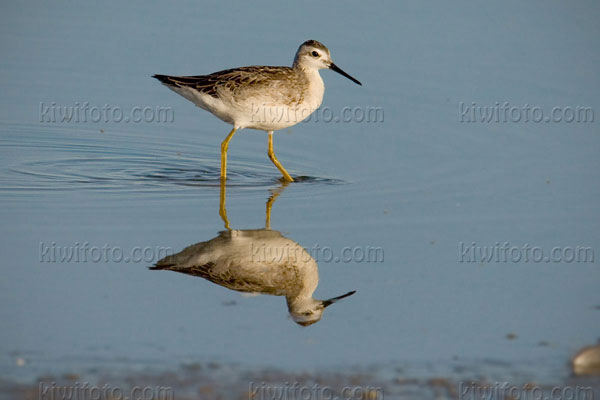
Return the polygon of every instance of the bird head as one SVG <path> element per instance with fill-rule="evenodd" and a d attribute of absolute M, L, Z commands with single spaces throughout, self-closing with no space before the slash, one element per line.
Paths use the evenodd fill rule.
<path fill-rule="evenodd" d="M 355 293 L 354 290 L 343 295 L 326 300 L 318 300 L 313 298 L 309 298 L 288 300 L 288 310 L 294 321 L 298 324 L 304 326 L 309 326 L 321 320 L 324 309 L 338 301 Z"/>
<path fill-rule="evenodd" d="M 351 80 L 357 84 L 362 85 L 359 81 L 345 72 L 336 65 L 332 61 L 329 49 L 321 43 L 315 40 L 308 40 L 299 47 L 294 60 L 294 67 L 299 67 L 306 70 L 330 69 L 338 73 Z"/>

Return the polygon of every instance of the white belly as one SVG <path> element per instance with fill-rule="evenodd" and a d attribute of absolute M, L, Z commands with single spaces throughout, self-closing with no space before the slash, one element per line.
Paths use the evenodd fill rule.
<path fill-rule="evenodd" d="M 222 120 L 241 129 L 245 128 L 269 131 L 274 131 L 293 126 L 306 119 L 321 105 L 324 92 L 324 84 L 317 70 L 311 74 L 309 88 L 302 102 L 291 105 L 270 103 L 268 96 L 262 97 L 253 97 L 238 101 L 221 97 L 217 98 L 211 96 L 186 87 L 176 87 L 172 89 L 201 108 L 210 112 Z"/>
<path fill-rule="evenodd" d="M 283 105 L 279 106 L 265 105 L 254 106 L 250 113 L 245 113 L 236 116 L 236 121 L 239 121 L 240 127 L 269 131 L 273 131 L 282 129 L 293 126 L 306 119 L 317 109 L 321 102 L 312 104 L 304 102 L 294 107 L 290 107 Z"/>

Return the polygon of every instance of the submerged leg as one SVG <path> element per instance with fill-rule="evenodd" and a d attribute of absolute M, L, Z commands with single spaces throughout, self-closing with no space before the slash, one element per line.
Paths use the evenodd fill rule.
<path fill-rule="evenodd" d="M 230 141 L 237 130 L 237 129 L 238 128 L 234 127 L 222 143 L 221 146 L 221 166 L 220 177 L 221 181 L 225 181 L 226 179 L 227 163 L 227 153 L 229 142 Z"/>
<path fill-rule="evenodd" d="M 276 157 L 273 148 L 273 131 L 269 131 L 268 134 L 269 135 L 268 142 L 268 155 L 270 159 L 273 163 L 279 170 L 282 174 L 285 181 L 291 182 L 295 181 L 293 179 L 280 163 Z"/>

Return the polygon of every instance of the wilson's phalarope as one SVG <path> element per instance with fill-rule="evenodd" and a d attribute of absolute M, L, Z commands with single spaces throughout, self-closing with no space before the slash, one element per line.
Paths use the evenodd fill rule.
<path fill-rule="evenodd" d="M 285 296 L 289 312 L 296 323 L 306 326 L 319 321 L 325 308 L 339 300 L 355 293 L 354 291 L 326 300 L 317 300 L 312 297 L 319 280 L 317 261 L 304 248 L 294 241 L 283 236 L 280 232 L 270 229 L 270 214 L 272 203 L 285 186 L 274 192 L 267 202 L 266 228 L 262 229 L 248 230 L 231 230 L 226 216 L 225 205 L 225 185 L 222 181 L 221 186 L 222 194 L 220 212 L 227 229 L 211 240 L 189 246 L 180 252 L 161 259 L 150 270 L 170 270 L 204 278 L 214 283 L 232 290 L 243 292 Z"/>
<path fill-rule="evenodd" d="M 315 40 L 310 40 L 303 43 L 296 53 L 292 67 L 276 66 L 252 66 L 226 70 L 200 76 L 178 76 L 156 75 L 152 76 L 174 91 L 233 126 L 233 128 L 221 145 L 221 180 L 226 180 L 227 158 L 227 150 L 230 141 L 237 130 L 245 128 L 268 131 L 268 156 L 282 174 L 285 181 L 294 181 L 277 159 L 273 150 L 273 132 L 296 124 L 305 119 L 321 105 L 324 92 L 324 83 L 318 71 L 324 67 L 337 72 L 360 85 L 359 81 L 349 75 L 334 64 L 327 47 Z"/>

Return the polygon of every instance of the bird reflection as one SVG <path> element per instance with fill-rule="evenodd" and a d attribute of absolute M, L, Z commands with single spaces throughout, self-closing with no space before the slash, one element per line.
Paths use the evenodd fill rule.
<path fill-rule="evenodd" d="M 266 204 L 266 220 L 264 229 L 246 230 L 234 230 L 230 228 L 225 205 L 226 201 L 226 186 L 221 182 L 220 203 L 219 213 L 227 230 L 220 232 L 218 236 L 208 241 L 195 244 L 188 247 L 176 254 L 168 256 L 158 261 L 152 270 L 170 270 L 204 278 L 223 287 L 241 292 L 285 296 L 289 312 L 294 321 L 304 327 L 320 321 L 325 308 L 338 301 L 355 293 L 354 291 L 326 300 L 316 300 L 312 296 L 318 284 L 318 266 L 313 257 L 299 244 L 285 237 L 278 231 L 270 229 L 270 214 L 274 202 L 289 183 L 286 182 L 272 192 Z"/>

